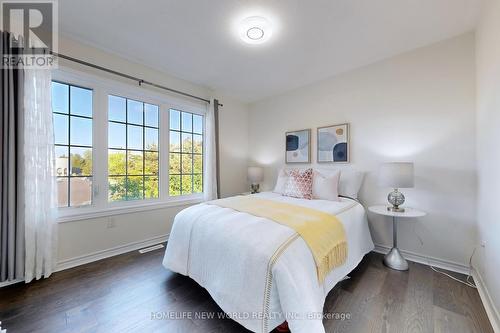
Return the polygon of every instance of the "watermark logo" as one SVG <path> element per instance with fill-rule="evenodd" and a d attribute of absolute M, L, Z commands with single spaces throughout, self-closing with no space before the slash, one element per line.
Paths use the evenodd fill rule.
<path fill-rule="evenodd" d="M 349 321 L 353 318 L 350 312 L 306 312 L 302 313 L 294 312 L 288 312 L 284 313 L 280 312 L 227 312 L 187 311 L 170 311 L 166 312 L 160 311 L 151 312 L 150 320 L 190 320 L 194 319 L 199 320 L 201 319 L 206 320 L 217 319 L 215 320 L 226 319 L 232 319 L 237 321 L 246 320 L 264 320 L 262 319 L 278 321 L 280 322 L 294 320 L 330 320 Z"/>
<path fill-rule="evenodd" d="M 31 1 L 17 0 L 5 0 L 0 2 L 1 13 L 0 17 L 2 21 L 0 24 L 4 32 L 10 32 L 9 45 L 10 52 L 6 52 L 2 53 L 1 68 L 51 69 L 57 68 L 57 58 L 50 53 L 54 52 L 57 53 L 58 47 L 58 31 L 57 0 Z"/>

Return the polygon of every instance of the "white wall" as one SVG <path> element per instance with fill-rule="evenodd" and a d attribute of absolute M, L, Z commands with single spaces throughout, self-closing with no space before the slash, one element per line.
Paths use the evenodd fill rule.
<path fill-rule="evenodd" d="M 224 105 L 219 111 L 219 134 L 220 154 L 221 198 L 248 191 L 247 179 L 248 135 L 248 105 L 242 103 L 218 92 L 214 94 L 219 97 Z"/>
<path fill-rule="evenodd" d="M 174 216 L 182 209 L 188 206 L 178 206 L 141 212 L 124 214 L 92 219 L 59 223 L 59 239 L 58 262 L 63 263 L 82 257 L 88 256 L 115 248 L 151 239 L 158 239 L 162 236 L 167 235 L 170 231 Z M 108 228 L 108 222 L 112 223 L 114 227 Z"/>
<path fill-rule="evenodd" d="M 365 205 L 385 203 L 388 190 L 376 186 L 376 172 L 380 163 L 386 161 L 415 161 L 416 188 L 405 191 L 408 205 L 427 211 L 429 216 L 401 224 L 399 242 L 401 248 L 423 255 L 466 266 L 476 241 L 475 229 L 476 209 L 475 79 L 474 35 L 470 33 L 426 47 L 278 96 L 250 105 L 250 135 L 249 142 L 250 162 L 266 166 L 266 188 L 271 188 L 278 170 L 284 163 L 284 133 L 289 130 L 312 128 L 312 160 L 316 160 L 316 127 L 346 122 L 351 123 L 351 150 L 352 166 L 367 173 L 360 197 Z M 374 243 L 390 246 L 392 240 L 391 225 L 385 218 L 369 216 Z M 417 233 L 424 243 L 420 244 Z"/>
<path fill-rule="evenodd" d="M 132 62 L 115 54 L 109 53 L 79 41 L 63 36 L 59 36 L 59 53 L 66 55 L 118 71 L 169 87 L 195 95 L 206 98 L 210 97 L 212 92 L 209 88 L 194 84 L 184 80 L 171 76 L 156 69 Z M 111 79 L 121 81 L 130 84 L 135 82 L 102 71 L 60 59 L 60 64 L 66 66 L 91 73 Z M 143 86 L 143 89 L 151 89 L 157 92 L 165 93 L 165 91 Z M 178 97 L 178 95 L 172 95 L 171 96 Z"/>
<path fill-rule="evenodd" d="M 476 34 L 477 48 L 477 129 L 478 175 L 478 221 L 479 231 L 478 240 L 485 243 L 485 247 L 481 249 L 476 265 L 486 285 L 490 295 L 498 310 L 500 307 L 500 283 L 498 277 L 500 273 L 500 207 L 498 199 L 500 195 L 500 151 L 499 147 L 500 141 L 500 2 L 496 0 L 486 0 L 483 12 Z"/>
<path fill-rule="evenodd" d="M 132 75 L 150 81 L 206 98 L 213 96 L 217 97 L 224 106 L 220 109 L 221 193 L 225 196 L 238 193 L 246 189 L 247 124 L 246 120 L 247 106 L 239 102 L 223 96 L 222 92 L 214 92 L 206 87 L 199 86 L 136 63 L 131 62 L 116 55 L 105 52 L 90 46 L 68 38 L 62 37 L 59 42 L 59 52 L 80 59 Z M 61 262 L 132 243 L 138 242 L 168 234 L 175 214 L 186 206 L 180 206 L 127 214 L 111 216 L 113 228 L 108 228 L 108 217 L 68 222 L 59 224 L 59 241 L 58 260 Z M 129 84 L 133 82 L 70 62 L 62 60 L 60 64 L 71 68 L 88 72 L 107 78 L 121 81 Z M 155 89 L 145 87 L 137 89 Z M 233 149 L 236 143 L 238 150 Z"/>

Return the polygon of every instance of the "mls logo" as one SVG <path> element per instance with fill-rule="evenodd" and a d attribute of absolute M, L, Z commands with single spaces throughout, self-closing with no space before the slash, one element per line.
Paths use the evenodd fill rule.
<path fill-rule="evenodd" d="M 50 55 L 51 52 L 57 52 L 57 0 L 33 0 L 29 1 L 19 0 L 12 0 L 8 1 L 1 1 L 1 25 L 2 31 L 10 33 L 10 46 L 12 55 L 8 61 L 2 58 L 2 66 L 9 66 L 22 65 L 25 67 L 29 66 L 46 68 L 53 66 L 53 59 Z M 45 64 L 43 58 L 48 61 Z M 26 57 L 28 54 L 31 58 Z"/>

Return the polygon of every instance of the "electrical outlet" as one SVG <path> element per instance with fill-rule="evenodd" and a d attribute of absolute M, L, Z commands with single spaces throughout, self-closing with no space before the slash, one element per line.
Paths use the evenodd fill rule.
<path fill-rule="evenodd" d="M 107 220 L 107 228 L 109 229 L 114 228 L 116 227 L 116 223 L 115 218 L 111 217 L 110 216 Z"/>
<path fill-rule="evenodd" d="M 483 239 L 480 243 L 480 245 L 482 248 L 486 248 L 486 241 L 484 240 Z"/>

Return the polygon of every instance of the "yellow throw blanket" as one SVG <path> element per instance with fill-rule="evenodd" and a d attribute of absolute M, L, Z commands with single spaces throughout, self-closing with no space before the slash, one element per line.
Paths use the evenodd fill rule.
<path fill-rule="evenodd" d="M 318 279 L 321 284 L 329 272 L 334 268 L 343 264 L 347 257 L 347 243 L 344 228 L 342 224 L 336 216 L 317 210 L 301 206 L 264 199 L 248 196 L 238 196 L 207 202 L 209 204 L 216 205 L 222 207 L 229 208 L 256 216 L 268 219 L 289 227 L 296 231 L 303 239 L 311 250 L 316 263 Z"/>

